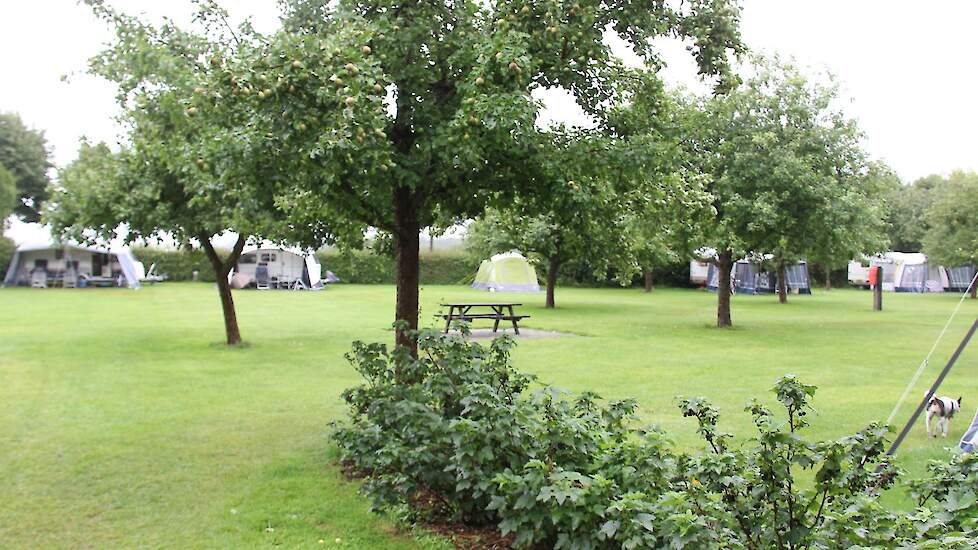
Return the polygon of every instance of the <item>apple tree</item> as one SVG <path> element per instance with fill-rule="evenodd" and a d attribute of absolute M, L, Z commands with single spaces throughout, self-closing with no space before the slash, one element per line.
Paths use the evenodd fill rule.
<path fill-rule="evenodd" d="M 650 183 L 637 179 L 630 167 L 648 164 L 622 143 L 595 135 L 590 131 L 567 132 L 556 128 L 550 132 L 551 143 L 541 147 L 532 163 L 534 171 L 533 192 L 517 195 L 503 207 L 489 210 L 469 228 L 467 243 L 474 249 L 487 254 L 515 249 L 543 258 L 546 276 L 546 307 L 555 308 L 555 290 L 560 269 L 569 261 L 582 259 L 599 275 L 606 273 L 609 267 L 615 268 L 622 280 L 629 280 L 636 267 L 629 238 L 633 206 L 646 201 L 645 191 L 639 189 L 639 183 Z"/>
<path fill-rule="evenodd" d="M 276 146 L 307 186 L 289 199 L 293 213 L 318 222 L 325 234 L 353 237 L 371 227 L 391 237 L 397 261 L 397 297 L 394 317 L 410 330 L 418 326 L 419 233 L 425 227 L 446 225 L 481 215 L 488 205 L 504 205 L 515 196 L 533 190 L 539 148 L 548 146 L 535 123 L 541 106 L 531 95 L 534 91 L 558 86 L 570 91 L 586 113 L 600 121 L 617 102 L 624 71 L 603 36 L 610 31 L 625 39 L 653 68 L 660 63 L 652 39 L 663 35 L 688 38 L 702 74 L 718 76 L 721 86 L 730 86 L 729 55 L 742 49 L 737 28 L 738 8 L 733 0 L 697 0 L 677 6 L 650 0 L 503 0 L 491 3 L 468 0 L 405 2 L 390 0 L 286 0 L 281 50 L 266 61 L 271 65 L 280 55 L 319 67 L 306 81 L 294 83 L 297 92 L 271 104 L 260 118 L 262 126 L 287 125 L 295 129 Z M 322 97 L 339 98 L 352 109 L 384 101 L 383 120 L 364 122 L 344 133 L 313 124 Z M 343 47 L 321 49 L 319 43 L 342 29 L 363 26 L 356 55 Z M 350 154 L 336 156 L 322 153 L 324 141 L 348 144 Z M 410 339 L 399 328 L 397 343 L 411 346 Z M 376 67 L 378 72 L 372 83 L 361 80 Z"/>
<path fill-rule="evenodd" d="M 181 29 L 168 21 L 157 27 L 92 1 L 93 10 L 117 32 L 113 44 L 91 61 L 91 72 L 115 83 L 127 135 L 117 154 L 102 146 L 83 146 L 78 160 L 62 173 L 49 216 L 55 227 L 82 236 L 111 237 L 119 224 L 125 224 L 129 241 L 166 235 L 187 246 L 202 246 L 214 270 L 223 310 L 228 345 L 241 342 L 228 276 L 248 239 L 317 245 L 324 237 L 318 225 L 290 223 L 295 217 L 294 199 L 303 192 L 301 172 L 293 171 L 289 159 L 273 153 L 282 136 L 273 132 L 303 132 L 302 123 L 293 128 L 261 123 L 254 117 L 263 104 L 275 101 L 297 87 L 285 79 L 311 79 L 321 68 L 280 53 L 289 36 L 270 40 L 257 34 L 247 23 L 235 29 L 227 25 L 227 14 L 212 2 L 202 2 L 192 30 Z M 341 147 L 343 154 L 361 158 L 352 139 L 328 142 L 328 136 L 352 132 L 355 121 L 370 119 L 358 115 L 361 110 L 377 111 L 381 105 L 360 107 L 319 94 L 313 98 L 308 124 L 324 139 L 318 150 L 325 156 L 337 157 L 334 150 Z M 348 44 L 347 33 L 359 32 L 351 27 L 333 36 L 311 40 L 317 52 Z M 214 246 L 214 239 L 227 231 L 238 234 L 232 249 L 224 255 Z M 352 75 L 351 82 L 372 79 L 369 63 L 359 76 Z M 324 169 L 340 174 L 343 168 L 324 161 Z"/>
<path fill-rule="evenodd" d="M 705 190 L 711 195 L 713 215 L 699 218 L 703 245 L 714 248 L 719 276 L 717 326 L 730 326 L 730 272 L 735 258 L 745 254 L 770 254 L 779 279 L 778 295 L 783 303 L 786 299 L 786 266 L 794 260 L 816 252 L 836 251 L 843 246 L 825 235 L 865 230 L 864 219 L 879 215 L 867 177 L 868 170 L 857 126 L 833 107 L 837 88 L 812 83 L 790 64 L 759 59 L 752 68 L 754 73 L 744 84 L 728 94 L 692 100 L 686 106 L 684 146 L 690 168 L 709 178 Z"/>

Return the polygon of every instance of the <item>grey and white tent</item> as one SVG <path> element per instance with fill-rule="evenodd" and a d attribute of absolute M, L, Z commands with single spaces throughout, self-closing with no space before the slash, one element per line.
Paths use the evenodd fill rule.
<path fill-rule="evenodd" d="M 731 272 L 731 282 L 732 290 L 738 294 L 768 294 L 777 292 L 777 278 L 775 273 L 763 270 L 761 264 L 747 259 L 743 259 L 736 262 Z M 786 267 L 786 284 L 788 292 L 799 294 L 811 294 L 808 270 L 806 261 L 800 261 Z M 715 264 L 710 264 L 707 277 L 706 288 L 712 291 L 716 291 L 719 283 L 719 271 Z"/>
<path fill-rule="evenodd" d="M 320 290 L 324 288 L 322 267 L 313 253 L 305 253 L 298 249 L 289 249 L 273 247 L 254 247 L 244 251 L 239 258 L 234 270 L 228 275 L 232 288 L 254 288 L 303 289 Z M 330 280 L 328 272 L 326 282 L 334 282 L 335 276 Z"/>
<path fill-rule="evenodd" d="M 959 446 L 963 452 L 968 453 L 974 452 L 978 446 L 978 411 L 968 429 L 962 437 Z"/>
<path fill-rule="evenodd" d="M 850 283 L 859 286 L 868 286 L 868 273 L 871 268 L 882 267 L 882 290 L 887 291 L 918 293 L 944 292 L 952 287 L 950 277 L 951 271 L 942 266 L 930 263 L 926 255 L 922 253 L 887 252 L 881 255 L 861 261 L 851 261 L 848 270 Z M 962 277 L 971 272 L 969 266 L 954 268 L 956 275 Z"/>
<path fill-rule="evenodd" d="M 948 279 L 948 290 L 952 292 L 964 292 L 968 290 L 975 275 L 975 266 L 971 265 L 966 265 L 950 268 L 946 268 Z"/>
<path fill-rule="evenodd" d="M 21 245 L 17 248 L 8 267 L 4 280 L 4 286 L 30 286 L 34 287 L 65 286 L 79 287 L 92 286 L 116 286 L 138 289 L 145 274 L 143 266 L 127 248 L 110 248 L 86 246 L 70 243 L 47 242 Z"/>

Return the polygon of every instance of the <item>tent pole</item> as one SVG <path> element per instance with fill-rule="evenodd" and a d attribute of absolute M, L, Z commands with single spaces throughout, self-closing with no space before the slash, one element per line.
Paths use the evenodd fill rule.
<path fill-rule="evenodd" d="M 929 390 L 895 440 L 886 454 L 888 456 L 893 456 L 902 442 L 908 434 L 910 430 L 926 407 L 928 403 L 952 368 L 962 352 L 978 329 L 978 318 L 976 318 L 970 328 Z"/>

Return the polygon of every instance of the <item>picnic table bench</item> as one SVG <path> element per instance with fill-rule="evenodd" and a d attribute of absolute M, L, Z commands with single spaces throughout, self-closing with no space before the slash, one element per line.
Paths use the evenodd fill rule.
<path fill-rule="evenodd" d="M 480 319 L 487 319 L 494 320 L 493 332 L 497 332 L 500 321 L 511 321 L 515 334 L 520 335 L 518 324 L 519 321 L 529 317 L 529 315 L 517 315 L 514 311 L 514 307 L 523 305 L 519 303 L 509 303 L 486 302 L 482 303 L 443 303 L 441 307 L 448 307 L 448 313 L 441 316 L 446 320 L 445 333 L 449 331 L 451 324 L 454 320 L 469 322 Z M 473 312 L 474 308 L 483 312 Z"/>

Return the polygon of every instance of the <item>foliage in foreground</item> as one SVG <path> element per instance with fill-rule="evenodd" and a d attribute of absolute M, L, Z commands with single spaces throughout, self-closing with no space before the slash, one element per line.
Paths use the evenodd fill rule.
<path fill-rule="evenodd" d="M 779 379 L 773 390 L 784 411 L 777 414 L 756 399 L 746 406 L 759 432 L 750 442 L 735 448 L 729 435 L 718 430 L 719 411 L 702 397 L 679 400 L 682 415 L 693 418 L 707 447 L 700 453 L 677 452 L 666 435 L 655 429 L 636 429 L 636 403 L 629 400 L 605 402 L 589 392 L 573 398 L 549 386 L 530 392 L 533 379 L 516 371 L 509 360 L 513 341 L 500 337 L 487 348 L 456 337 L 421 331 L 417 336 L 419 353 L 414 359 L 405 347 L 389 352 L 385 345 L 356 342 L 347 356 L 366 382 L 343 393 L 351 414 L 334 432 L 344 462 L 365 476 L 364 488 L 379 510 L 413 508 L 421 519 L 459 521 L 474 525 L 496 525 L 504 534 L 513 533 L 516 547 L 593 548 L 694 547 L 709 548 L 895 547 L 916 548 L 967 548 L 978 533 L 978 460 L 970 454 L 930 466 L 928 477 L 909 483 L 918 509 L 910 515 L 887 509 L 878 498 L 898 477 L 883 455 L 887 428 L 875 423 L 850 436 L 833 441 L 809 442 L 802 437 L 816 389 L 789 375 Z M 799 476 L 813 481 L 799 484 Z"/>

